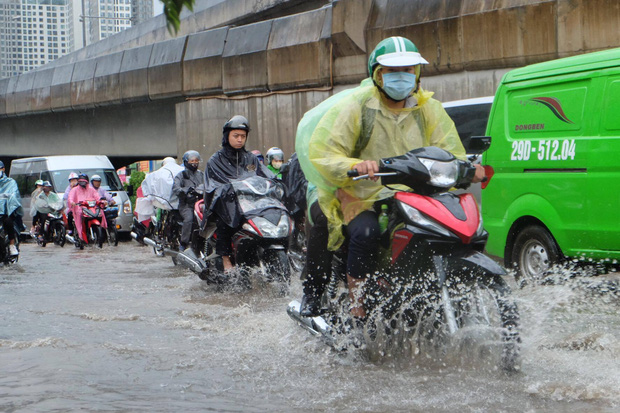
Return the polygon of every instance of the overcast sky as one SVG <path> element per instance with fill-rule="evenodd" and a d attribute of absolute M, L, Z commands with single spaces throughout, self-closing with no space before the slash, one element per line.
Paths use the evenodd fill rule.
<path fill-rule="evenodd" d="M 153 0 L 153 6 L 154 16 L 156 16 L 163 13 L 163 3 L 159 0 Z"/>

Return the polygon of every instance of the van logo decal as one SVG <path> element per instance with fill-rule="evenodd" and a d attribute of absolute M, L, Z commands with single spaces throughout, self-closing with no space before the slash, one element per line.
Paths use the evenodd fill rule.
<path fill-rule="evenodd" d="M 569 119 L 565 114 L 561 105 L 558 99 L 551 97 L 537 97 L 535 98 L 531 98 L 532 101 L 540 103 L 544 105 L 549 108 L 556 117 L 565 123 L 574 124 L 574 122 Z"/>

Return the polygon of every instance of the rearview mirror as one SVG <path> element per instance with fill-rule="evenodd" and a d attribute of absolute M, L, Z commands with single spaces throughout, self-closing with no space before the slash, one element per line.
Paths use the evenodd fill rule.
<path fill-rule="evenodd" d="M 465 149 L 467 154 L 471 154 L 478 155 L 483 153 L 490 147 L 491 141 L 491 136 L 471 136 L 470 138 L 463 142 Z"/>

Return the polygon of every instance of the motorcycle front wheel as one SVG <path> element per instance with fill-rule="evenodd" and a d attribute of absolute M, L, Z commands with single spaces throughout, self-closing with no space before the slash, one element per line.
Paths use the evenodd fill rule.
<path fill-rule="evenodd" d="M 53 234 L 53 240 L 54 244 L 63 247 L 66 241 L 66 229 L 64 225 L 60 222 L 59 221 L 54 224 L 53 230 L 52 228 Z"/>
<path fill-rule="evenodd" d="M 276 282 L 280 283 L 280 292 L 283 296 L 288 292 L 288 288 L 290 283 L 290 274 L 291 270 L 288 257 L 285 250 L 275 249 L 271 249 L 269 250 L 265 250 L 263 258 L 267 273 L 266 275 L 268 280 L 272 282 Z"/>
<path fill-rule="evenodd" d="M 93 225 L 91 228 L 93 240 L 93 243 L 97 245 L 101 249 L 103 245 L 103 229 L 101 226 L 97 225 Z"/>
<path fill-rule="evenodd" d="M 107 231 L 108 239 L 108 243 L 113 246 L 118 246 L 118 231 L 115 223 L 111 223 L 108 227 Z"/>
<path fill-rule="evenodd" d="M 290 264 L 293 270 L 297 272 L 301 272 L 304 268 L 306 256 L 307 245 L 306 235 L 302 228 L 296 226 L 295 229 L 291 235 L 289 242 L 289 258 Z"/>
<path fill-rule="evenodd" d="M 458 331 L 456 335 L 463 342 L 474 342 L 479 355 L 483 355 L 487 358 L 497 361 L 503 370 L 509 372 L 515 372 L 520 370 L 520 345 L 521 341 L 519 329 L 520 318 L 517 306 L 512 297 L 510 289 L 501 276 L 497 276 L 491 282 L 481 281 L 464 293 L 451 297 L 452 309 Z M 443 305 L 444 315 L 447 307 Z"/>

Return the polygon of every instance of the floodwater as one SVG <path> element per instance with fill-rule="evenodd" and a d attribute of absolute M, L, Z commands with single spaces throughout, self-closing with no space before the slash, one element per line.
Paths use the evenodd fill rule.
<path fill-rule="evenodd" d="M 97 249 L 76 250 L 73 246 L 41 248 L 32 243 L 23 244 L 20 264 L 0 270 L 0 412 L 49 412 L 60 411 L 119 412 L 216 411 L 220 412 L 359 411 L 388 412 L 615 412 L 620 411 L 620 301 L 615 276 L 569 280 L 562 285 L 541 285 L 514 290 L 522 317 L 522 373 L 509 376 L 487 365 L 478 365 L 466 353 L 442 362 L 426 359 L 423 353 L 408 359 L 393 358 L 375 363 L 356 353 L 337 353 L 295 324 L 286 314 L 286 304 L 301 293 L 300 281 L 294 278 L 289 297 L 278 297 L 273 286 L 259 283 L 248 293 L 218 292 L 189 271 L 174 266 L 169 258 L 153 256 L 151 250 L 132 241 Z"/>

